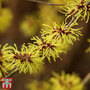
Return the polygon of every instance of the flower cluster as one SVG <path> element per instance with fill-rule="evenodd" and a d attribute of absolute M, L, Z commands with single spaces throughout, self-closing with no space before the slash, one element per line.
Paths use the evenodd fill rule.
<path fill-rule="evenodd" d="M 22 45 L 21 50 L 18 50 L 18 49 L 15 43 L 13 48 L 13 46 L 7 46 L 7 44 L 1 49 L 0 50 L 0 77 L 1 77 L 7 73 L 7 70 L 12 70 L 19 71 L 19 73 L 23 72 L 25 73 L 29 71 L 31 73 L 38 72 L 39 69 L 40 71 L 42 64 L 43 66 L 43 61 L 46 56 L 49 62 L 51 62 L 51 56 L 55 62 L 56 60 L 56 58 L 60 57 L 60 54 L 63 53 L 67 53 L 67 51 L 72 44 L 77 40 L 79 40 L 79 36 L 82 36 L 81 31 L 82 28 L 74 27 L 78 25 L 77 21 L 80 17 L 85 20 L 87 18 L 86 22 L 88 22 L 90 14 L 90 1 L 88 0 L 76 0 L 78 1 L 73 1 L 68 3 L 64 6 L 61 7 L 65 7 L 63 9 L 65 12 L 60 11 L 65 14 L 66 14 L 67 17 L 66 16 L 65 22 L 59 25 L 55 22 L 54 23 L 53 21 L 51 26 L 49 25 L 43 24 L 43 27 L 41 31 L 41 38 L 40 38 L 37 36 L 32 38 L 31 40 L 34 40 L 34 42 L 33 44 L 29 43 L 27 47 L 25 44 Z M 3 14 L 0 14 L 0 22 L 1 24 L 4 23 L 5 27 L 1 26 L 0 25 L 0 29 L 2 30 L 4 29 L 8 26 L 9 22 L 8 21 L 9 20 L 12 18 L 8 16 L 7 17 L 5 16 L 10 14 L 5 13 L 8 11 L 4 10 L 4 12 L 0 12 Z M 66 90 L 65 89 L 66 87 L 71 88 L 72 85 L 72 83 L 71 83 L 67 85 L 68 78 L 67 81 L 63 82 L 62 83 L 62 79 L 61 82 L 64 86 L 64 89 L 61 90 Z M 29 26 L 27 22 L 25 22 L 22 26 L 23 30 L 24 29 L 27 27 L 28 30 Z M 67 22 L 67 19 L 68 17 L 72 17 L 72 20 L 69 22 Z M 82 90 L 81 88 L 79 89 L 73 86 L 74 88 L 70 90 Z M 77 81 L 73 83 L 74 84 L 79 83 L 80 80 L 77 79 Z M 66 77 L 71 77 L 67 75 Z M 53 78 L 52 80 L 57 80 Z M 8 19 L 5 18 L 9 17 L 9 19 Z M 8 24 L 7 25 L 6 21 L 8 22 Z M 72 79 L 71 81 L 73 81 L 73 76 Z M 59 84 L 56 81 L 57 85 Z M 54 13 L 53 11 L 51 14 Z M 2 20 L 2 19 L 6 19 L 4 20 Z M 5 21 L 3 22 L 1 22 L 1 21 Z M 37 26 L 36 24 L 35 27 Z M 60 90 L 60 89 L 56 89 L 59 90 Z M 59 88 L 59 86 L 57 87 Z M 28 19 L 27 20 L 28 22 Z"/>
<path fill-rule="evenodd" d="M 72 1 L 66 4 L 66 5 L 63 9 L 63 13 L 61 9 L 60 11 L 61 13 L 66 14 L 67 18 L 71 16 L 73 16 L 77 17 L 77 19 L 81 17 L 82 19 L 83 21 L 83 19 L 86 20 L 86 23 L 89 21 L 90 13 L 90 0 L 74 0 L 76 1 Z M 88 19 L 86 19 L 86 18 L 87 18 Z"/>
<path fill-rule="evenodd" d="M 25 15 L 25 16 L 21 23 L 20 28 L 21 31 L 25 37 L 30 37 L 35 35 L 37 31 L 39 24 L 38 26 L 38 21 L 36 17 L 38 17 L 33 14 L 32 16 L 30 15 Z"/>
<path fill-rule="evenodd" d="M 13 52 L 9 54 L 11 56 L 7 59 L 11 61 L 11 63 L 6 67 L 9 68 L 10 66 L 11 70 L 15 69 L 13 70 L 18 70 L 20 74 L 22 72 L 26 73 L 28 70 L 30 73 L 37 72 L 43 64 L 43 60 L 40 56 L 40 54 L 36 51 L 35 46 L 36 45 L 30 44 L 27 46 L 26 47 L 24 43 L 23 46 L 22 44 L 21 51 L 18 50 L 16 45 L 14 44 L 15 47 L 11 47 L 11 50 L 12 48 Z"/>
<path fill-rule="evenodd" d="M 36 41 L 34 42 L 37 46 L 37 50 L 41 55 L 43 57 L 47 57 L 50 63 L 51 58 L 49 57 L 53 57 L 53 58 L 55 62 L 57 57 L 58 58 L 59 57 L 59 53 L 65 53 L 66 51 L 62 48 L 66 48 L 62 45 L 61 45 L 58 43 L 56 43 L 61 41 L 57 40 L 53 39 L 53 40 L 48 37 L 47 39 L 45 38 L 42 39 L 42 40 L 37 37 L 34 37 L 31 39 Z"/>
<path fill-rule="evenodd" d="M 4 8 L 0 9 L 0 33 L 4 33 L 10 25 L 13 17 L 11 10 L 8 8 Z"/>
<path fill-rule="evenodd" d="M 80 35 L 81 37 L 82 35 L 80 30 L 83 28 L 78 28 L 76 29 L 71 27 L 75 27 L 74 26 L 78 24 L 76 23 L 72 23 L 70 26 L 65 23 L 64 23 L 61 25 L 60 26 L 58 25 L 54 22 L 52 26 L 50 26 L 45 24 L 42 26 L 44 26 L 41 33 L 42 35 L 42 37 L 47 38 L 48 37 L 52 37 L 50 38 L 55 39 L 61 41 L 63 42 L 61 43 L 65 43 L 66 45 L 66 43 L 73 44 L 73 41 L 78 40 Z"/>
<path fill-rule="evenodd" d="M 75 73 L 71 74 L 67 73 L 69 74 L 65 74 L 65 72 L 61 72 L 61 75 L 57 73 L 55 73 L 54 72 L 53 77 L 50 78 L 49 81 L 35 81 L 35 80 L 31 82 L 31 83 L 27 85 L 27 88 L 30 90 L 84 90 L 84 86 L 81 81 L 81 78 L 76 74 Z"/>
<path fill-rule="evenodd" d="M 60 26 L 56 24 L 56 22 L 52 23 L 52 26 L 44 24 L 43 25 L 43 29 L 41 31 L 42 40 L 37 37 L 35 39 L 35 37 L 31 40 L 35 40 L 35 42 L 38 46 L 41 51 L 42 51 L 43 55 L 47 57 L 50 62 L 50 57 L 53 57 L 54 61 L 57 61 L 55 60 L 58 56 L 59 58 L 60 53 L 66 53 L 70 45 L 73 44 L 74 41 L 79 40 L 79 36 L 82 36 L 81 31 L 82 28 L 74 28 L 75 25 L 77 25 L 77 22 L 73 22 L 72 24 L 62 23 Z"/>
<path fill-rule="evenodd" d="M 50 25 L 50 23 L 51 25 L 50 20 L 55 21 L 56 21 L 57 24 L 59 24 L 64 20 L 64 16 L 62 14 L 58 14 L 58 12 L 56 8 L 52 7 L 51 7 L 48 5 L 40 5 L 39 8 L 40 8 L 39 13 L 38 17 L 39 15 L 39 20 L 40 24 L 39 22 L 40 25 L 43 23 Z M 50 0 L 48 1 L 52 2 Z M 41 29 L 43 27 L 42 25 Z M 48 14 L 49 12 L 49 16 Z"/>
<path fill-rule="evenodd" d="M 31 83 L 26 85 L 26 89 L 29 90 L 52 90 L 50 88 L 50 84 L 48 82 L 42 81 L 32 80 L 32 82 Z M 56 90 L 56 89 L 55 88 L 55 90 Z"/>
<path fill-rule="evenodd" d="M 7 61 L 8 56 L 9 58 L 8 54 L 12 53 L 11 52 L 10 48 L 9 50 L 10 46 L 8 46 L 8 44 L 4 45 L 3 48 L 0 44 L 0 78 L 4 76 L 5 77 L 8 72 L 9 68 L 6 68 L 6 67 L 9 63 L 9 61 Z"/>
<path fill-rule="evenodd" d="M 79 76 L 77 76 L 74 72 L 71 76 L 70 74 L 65 74 L 65 72 L 62 72 L 61 75 L 60 75 L 56 73 L 53 74 L 54 78 L 53 76 L 50 80 L 52 84 L 51 90 L 55 90 L 53 89 L 60 90 L 84 90 L 83 83 L 82 85 L 81 80 Z"/>

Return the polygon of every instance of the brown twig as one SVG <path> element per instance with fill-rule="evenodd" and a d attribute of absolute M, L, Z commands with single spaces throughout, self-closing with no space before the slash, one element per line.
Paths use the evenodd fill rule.
<path fill-rule="evenodd" d="M 87 83 L 90 79 L 90 74 L 89 72 L 83 80 L 82 82 L 85 86 Z"/>
<path fill-rule="evenodd" d="M 5 78 L 9 77 L 15 73 L 18 72 L 18 69 L 16 69 L 14 70 L 7 75 L 6 74 Z"/>
<path fill-rule="evenodd" d="M 35 2 L 39 3 L 44 4 L 55 6 L 65 6 L 65 4 L 58 4 L 50 3 L 42 1 L 36 0 L 29 0 L 27 1 Z"/>

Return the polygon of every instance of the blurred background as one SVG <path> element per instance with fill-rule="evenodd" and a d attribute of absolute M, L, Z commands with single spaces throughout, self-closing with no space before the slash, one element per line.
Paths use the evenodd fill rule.
<path fill-rule="evenodd" d="M 56 21 L 57 24 L 60 24 L 65 19 L 64 15 L 59 12 L 58 11 L 58 7 L 51 6 L 28 1 L 29 0 L 3 0 L 2 5 L 2 10 L 0 10 L 0 44 L 5 45 L 3 44 L 9 43 L 9 45 L 13 45 L 15 42 L 20 50 L 21 45 L 24 43 L 34 43 L 29 39 L 32 37 L 38 35 L 36 36 L 40 36 L 40 29 L 42 28 L 42 24 L 50 24 L 50 20 L 55 21 Z M 87 41 L 88 38 L 90 38 L 90 20 L 87 25 L 85 22 L 85 21 L 78 20 L 79 26 L 80 27 L 84 26 L 83 27 L 82 31 L 83 37 L 80 37 L 80 40 L 74 43 L 74 44 L 71 48 L 65 56 L 65 54 L 61 55 L 62 61 L 61 60 L 57 58 L 57 60 L 55 63 L 52 59 L 52 63 L 49 63 L 46 58 L 45 63 L 45 64 L 41 71 L 39 73 L 30 75 L 29 73 L 25 74 L 21 73 L 22 74 L 17 73 L 11 76 L 14 78 L 13 85 L 13 89 L 11 90 L 26 90 L 25 87 L 25 85 L 34 79 L 35 80 L 42 80 L 46 79 L 46 80 L 50 78 L 53 70 L 54 71 L 60 73 L 63 69 L 66 73 L 70 73 L 74 72 L 78 74 L 82 79 L 90 72 L 90 53 L 85 53 L 85 51 L 90 45 Z M 56 3 L 59 1 L 60 3 L 64 3 L 65 0 L 61 1 L 63 0 L 48 0 L 46 1 Z M 87 90 L 90 90 L 90 83 L 88 83 L 87 86 Z M 41 0 L 43 1 L 45 0 Z"/>

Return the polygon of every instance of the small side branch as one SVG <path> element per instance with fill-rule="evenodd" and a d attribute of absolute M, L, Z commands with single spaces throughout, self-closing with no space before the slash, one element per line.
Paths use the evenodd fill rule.
<path fill-rule="evenodd" d="M 6 74 L 5 78 L 9 77 L 19 71 L 18 70 L 17 68 L 16 70 L 14 70 L 7 75 Z"/>
<path fill-rule="evenodd" d="M 68 23 L 67 27 L 64 28 L 69 28 L 70 26 L 74 21 L 76 17 L 72 17 L 71 21 Z"/>
<path fill-rule="evenodd" d="M 87 84 L 88 81 L 90 81 L 90 73 L 88 73 L 85 78 L 84 78 L 82 82 L 84 85 Z"/>
<path fill-rule="evenodd" d="M 36 0 L 29 0 L 27 1 L 35 2 L 39 3 L 44 4 L 55 6 L 65 6 L 65 4 L 58 4 L 50 3 L 42 1 Z"/>
<path fill-rule="evenodd" d="M 2 7 L 2 0 L 0 0 L 0 11 Z"/>

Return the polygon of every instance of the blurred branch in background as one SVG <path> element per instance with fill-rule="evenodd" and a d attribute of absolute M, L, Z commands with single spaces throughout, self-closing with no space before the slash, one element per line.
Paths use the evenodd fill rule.
<path fill-rule="evenodd" d="M 89 72 L 83 80 L 82 82 L 85 86 L 87 83 L 90 83 L 90 74 Z"/>
<path fill-rule="evenodd" d="M 44 4 L 55 6 L 65 6 L 65 4 L 59 4 L 49 3 L 44 1 L 36 0 L 27 0 L 27 1 L 39 3 Z"/>

